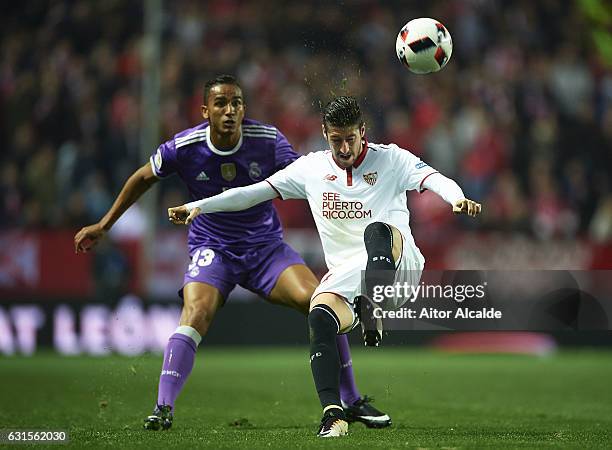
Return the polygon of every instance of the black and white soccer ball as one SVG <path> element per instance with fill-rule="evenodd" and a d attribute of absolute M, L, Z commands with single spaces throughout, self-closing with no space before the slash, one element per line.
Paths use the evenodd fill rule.
<path fill-rule="evenodd" d="M 396 41 L 396 53 L 399 60 L 412 72 L 418 74 L 424 74 L 440 71 L 448 62 L 452 53 L 452 38 L 445 26 L 435 19 L 427 18 L 418 18 L 410 21 L 403 27 L 398 34 Z"/>

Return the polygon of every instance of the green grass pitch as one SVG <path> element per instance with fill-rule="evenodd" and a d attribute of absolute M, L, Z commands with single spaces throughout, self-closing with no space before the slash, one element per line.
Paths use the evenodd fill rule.
<path fill-rule="evenodd" d="M 0 359 L 0 428 L 68 429 L 72 447 L 179 448 L 283 448 L 387 448 L 612 448 L 612 352 L 568 351 L 545 357 L 494 355 L 454 355 L 403 348 L 358 349 L 354 351 L 354 365 L 360 390 L 377 398 L 375 404 L 393 417 L 394 425 L 390 429 L 372 430 L 353 423 L 347 437 L 331 440 L 318 439 L 314 436 L 320 417 L 320 408 L 315 393 L 308 363 L 307 349 L 213 348 L 201 347 L 194 370 L 178 401 L 173 429 L 167 432 L 147 432 L 142 429 L 142 419 L 152 411 L 162 356 L 122 357 L 74 357 L 66 358 L 45 354 L 30 358 L 6 357 Z"/>

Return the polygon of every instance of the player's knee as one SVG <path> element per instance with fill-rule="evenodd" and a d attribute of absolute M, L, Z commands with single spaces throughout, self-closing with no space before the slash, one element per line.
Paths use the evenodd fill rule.
<path fill-rule="evenodd" d="M 373 222 L 367 226 L 364 232 L 364 241 L 366 249 L 369 255 L 371 252 L 382 253 L 390 253 L 392 249 L 392 231 L 389 225 L 382 222 Z"/>
<path fill-rule="evenodd" d="M 338 333 L 340 328 L 339 324 L 339 320 L 332 308 L 324 304 L 320 304 L 313 307 L 308 316 L 309 329 L 311 342 L 314 342 L 318 340 L 326 340 L 326 338 L 333 337 Z"/>

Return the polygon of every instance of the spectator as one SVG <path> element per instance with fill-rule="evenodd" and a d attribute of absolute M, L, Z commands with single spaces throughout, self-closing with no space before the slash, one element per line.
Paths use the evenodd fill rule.
<path fill-rule="evenodd" d="M 585 40 L 589 25 L 576 4 L 561 8 L 557 2 L 484 2 L 469 0 L 451 3 L 440 1 L 419 5 L 418 15 L 407 2 L 360 3 L 359 14 L 352 16 L 341 4 L 325 3 L 325 14 L 320 14 L 316 4 L 273 0 L 263 7 L 255 0 L 210 3 L 186 1 L 165 2 L 161 68 L 160 141 L 200 120 L 202 81 L 221 71 L 237 74 L 253 97 L 248 115 L 279 126 L 298 150 L 305 153 L 323 148 L 319 128 L 319 105 L 335 94 L 348 92 L 363 99 L 371 140 L 396 141 L 454 177 L 475 182 L 466 186 L 466 194 L 492 203 L 485 216 L 487 226 L 535 234 L 543 238 L 590 233 L 598 238 L 608 235 L 612 132 L 612 75 Z M 140 161 L 139 139 L 143 2 L 93 2 L 75 0 L 7 8 L 0 36 L 0 136 L 7 145 L 2 151 L 2 227 L 78 227 L 104 209 L 126 175 L 125 170 Z M 437 17 L 448 26 L 456 42 L 452 61 L 440 74 L 426 76 L 410 75 L 394 57 L 393 38 L 406 19 L 417 15 Z M 303 215 L 293 220 L 299 205 L 278 205 L 288 225 L 310 223 Z M 427 236 L 453 224 L 415 220 L 415 232 L 430 226 Z M 532 212 L 520 205 L 535 207 L 532 224 L 526 227 Z M 545 160 L 546 173 L 536 174 Z"/>

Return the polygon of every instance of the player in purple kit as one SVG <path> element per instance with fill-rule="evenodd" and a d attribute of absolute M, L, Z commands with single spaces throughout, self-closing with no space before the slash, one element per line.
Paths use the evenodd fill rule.
<path fill-rule="evenodd" d="M 257 293 L 272 303 L 289 306 L 308 315 L 311 296 L 319 282 L 298 254 L 282 240 L 281 224 L 272 203 L 268 201 L 244 211 L 201 215 L 191 225 L 188 238 L 189 253 L 191 260 L 184 277 L 183 288 L 179 292 L 184 302 L 179 326 L 170 338 L 165 351 L 155 410 L 145 421 L 145 428 L 151 430 L 168 429 L 172 425 L 175 401 L 193 367 L 196 350 L 215 315 L 235 286 L 239 285 Z M 173 138 L 160 146 L 150 160 L 129 178 L 106 215 L 97 223 L 83 228 L 75 236 L 75 252 L 87 252 L 99 241 L 126 210 L 157 181 L 176 172 L 188 187 L 191 200 L 213 196 L 229 188 L 254 184 L 282 169 L 298 158 L 291 145 L 275 127 L 244 118 L 245 106 L 241 88 L 233 76 L 222 75 L 206 83 L 202 108 L 204 123 L 179 133 Z M 392 424 L 389 416 L 379 411 L 370 404 L 367 396 L 361 397 L 355 384 L 347 335 L 339 335 L 336 340 L 342 367 L 340 377 L 341 395 L 350 420 L 361 421 L 369 427 L 384 427 Z"/>

